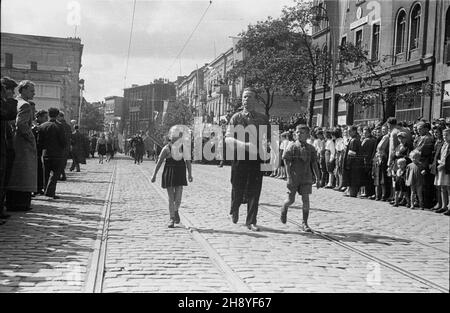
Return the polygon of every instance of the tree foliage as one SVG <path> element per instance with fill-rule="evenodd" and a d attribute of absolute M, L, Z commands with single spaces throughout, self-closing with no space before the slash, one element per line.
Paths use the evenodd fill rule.
<path fill-rule="evenodd" d="M 193 124 L 194 120 L 194 115 L 193 108 L 178 101 L 169 104 L 167 111 L 165 115 L 162 120 L 162 124 L 155 124 L 154 134 L 156 138 L 162 142 L 164 141 L 164 137 L 168 135 L 170 128 L 175 125 L 185 125 L 191 128 Z"/>
<path fill-rule="evenodd" d="M 90 103 L 84 102 L 81 109 L 81 115 L 82 113 L 80 127 L 88 131 L 92 130 L 95 131 L 103 131 L 104 125 L 104 117 L 102 113 L 100 112 L 99 108 Z"/>
<path fill-rule="evenodd" d="M 292 37 L 296 40 L 298 48 L 293 65 L 286 73 L 286 80 L 292 85 L 298 86 L 306 80 L 311 88 L 310 101 L 308 111 L 308 123 L 312 126 L 316 90 L 318 82 L 322 79 L 324 85 L 330 77 L 331 61 L 327 48 L 324 49 L 313 43 L 311 36 L 311 31 L 313 26 L 317 25 L 320 21 L 328 19 L 324 11 L 321 11 L 312 1 L 302 0 L 295 0 L 293 6 L 284 8 L 282 18 L 288 25 Z"/>
<path fill-rule="evenodd" d="M 236 62 L 233 66 L 233 69 L 227 73 L 227 79 L 234 81 L 243 76 L 246 86 L 252 86 L 258 90 L 258 100 L 264 104 L 266 116 L 269 116 L 269 112 L 273 105 L 274 94 L 277 92 L 294 95 L 300 95 L 305 85 L 301 75 L 297 75 L 293 69 L 298 60 L 298 51 L 301 51 L 300 43 L 289 29 L 289 25 L 286 19 L 274 19 L 270 17 L 263 21 L 259 21 L 254 25 L 249 25 L 246 31 L 239 34 L 240 39 L 236 47 L 238 51 L 244 51 L 245 56 L 243 61 Z"/>

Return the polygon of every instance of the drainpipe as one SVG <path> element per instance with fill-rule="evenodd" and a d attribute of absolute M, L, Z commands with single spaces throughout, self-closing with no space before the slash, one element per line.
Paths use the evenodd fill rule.
<path fill-rule="evenodd" d="M 433 111 L 434 93 L 435 75 L 437 59 L 436 56 L 436 49 L 438 33 L 438 23 L 439 25 L 440 21 L 438 18 L 438 7 L 440 2 L 435 2 L 435 25 L 433 43 L 433 61 L 431 65 L 432 66 L 432 70 L 430 83 L 432 84 L 432 93 L 430 96 L 430 104 L 429 113 L 430 123 L 433 116 Z"/>

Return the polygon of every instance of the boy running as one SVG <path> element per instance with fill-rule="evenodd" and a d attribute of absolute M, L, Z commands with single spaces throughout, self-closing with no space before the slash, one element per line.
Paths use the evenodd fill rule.
<path fill-rule="evenodd" d="M 297 191 L 302 196 L 303 208 L 303 221 L 301 229 L 306 232 L 312 232 L 307 222 L 308 220 L 310 205 L 309 196 L 312 192 L 313 176 L 314 173 L 317 189 L 320 189 L 320 172 L 318 166 L 316 149 L 311 145 L 306 142 L 310 134 L 310 128 L 306 125 L 298 125 L 295 132 L 296 140 L 295 142 L 289 144 L 283 154 L 283 159 L 285 160 L 287 177 L 288 198 L 285 202 L 281 211 L 281 222 L 285 224 L 287 220 L 287 215 L 288 207 L 295 202 L 295 195 Z"/>

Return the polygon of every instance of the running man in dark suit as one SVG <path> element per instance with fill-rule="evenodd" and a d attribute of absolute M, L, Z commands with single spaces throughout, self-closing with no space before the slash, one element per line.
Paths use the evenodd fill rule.
<path fill-rule="evenodd" d="M 243 110 L 233 115 L 230 120 L 225 136 L 225 141 L 227 145 L 227 149 L 232 149 L 231 151 L 238 151 L 233 158 L 231 173 L 232 192 L 231 207 L 230 213 L 233 223 L 237 223 L 239 216 L 239 210 L 240 204 L 244 203 L 244 199 L 247 199 L 247 211 L 246 226 L 253 231 L 259 231 L 259 227 L 256 226 L 259 201 L 264 173 L 261 169 L 262 161 L 258 153 L 261 140 L 258 135 L 260 126 L 264 125 L 269 129 L 269 120 L 266 115 L 256 112 L 256 91 L 252 88 L 247 88 L 243 90 L 242 101 Z M 248 134 L 248 138 L 243 141 L 237 135 L 236 129 L 232 129 L 239 125 L 244 127 L 251 126 L 255 126 Z M 245 159 L 238 159 L 239 151 L 245 150 Z"/>

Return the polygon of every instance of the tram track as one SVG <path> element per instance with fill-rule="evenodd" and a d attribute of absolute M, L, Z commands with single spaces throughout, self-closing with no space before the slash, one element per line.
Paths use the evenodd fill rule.
<path fill-rule="evenodd" d="M 341 241 L 328 234 L 313 230 L 313 234 L 314 234 L 335 244 L 339 246 L 355 253 L 361 256 L 377 263 L 391 270 L 420 283 L 427 286 L 438 290 L 443 293 L 449 293 L 449 288 L 436 283 L 430 280 L 419 275 L 417 275 L 410 271 L 403 269 L 396 265 L 388 261 L 382 259 L 373 254 L 352 246 Z M 259 208 L 279 218 L 280 212 L 267 207 L 263 205 L 259 205 Z M 432 248 L 438 251 L 448 254 L 448 252 L 442 249 L 437 248 L 419 241 L 411 239 L 411 241 L 427 247 Z M 300 223 L 288 218 L 288 223 L 301 227 Z M 214 186 L 220 188 L 227 191 L 225 186 Z M 208 176 L 212 174 L 211 172 L 208 172 Z M 218 175 L 213 175 L 218 178 Z M 221 176 L 220 179 L 224 179 Z M 383 231 L 383 229 L 377 229 Z M 399 236 L 398 234 L 395 235 Z"/>
<path fill-rule="evenodd" d="M 87 274 L 87 278 L 85 286 L 85 292 L 92 293 L 97 293 L 102 292 L 106 259 L 108 232 L 112 201 L 117 173 L 117 161 L 114 159 L 114 167 L 109 180 L 109 184 L 104 206 L 102 213 L 101 224 L 98 231 L 96 241 L 94 245 L 94 251 Z M 180 212 L 185 227 L 190 233 L 194 240 L 204 249 L 211 261 L 236 292 L 252 292 L 250 286 L 242 279 L 233 270 L 201 233 L 197 231 L 193 223 L 187 214 Z M 313 231 L 313 234 L 345 249 L 377 263 L 399 274 L 428 287 L 439 291 L 443 293 L 449 293 L 448 288 L 407 270 L 403 269 L 389 261 L 367 252 L 362 249 L 354 247 L 325 233 L 318 231 Z M 146 179 L 151 188 L 164 200 L 168 201 L 167 196 L 163 191 L 152 183 L 149 174 L 142 167 L 138 167 L 138 169 Z M 279 217 L 279 212 L 264 205 L 260 205 L 260 209 L 274 216 Z M 444 253 L 447 251 L 432 246 L 416 240 L 410 240 L 412 241 Z M 293 225 L 300 226 L 298 222 L 288 218 L 287 222 Z M 216 187 L 226 191 L 227 188 L 219 184 Z M 223 177 L 219 175 L 213 175 L 216 177 L 223 180 Z M 212 174 L 209 170 L 208 175 Z"/>
<path fill-rule="evenodd" d="M 117 160 L 113 159 L 112 161 L 113 165 L 113 169 L 108 184 L 108 188 L 102 213 L 101 220 L 101 224 L 98 230 L 96 240 L 94 244 L 94 250 L 90 264 L 87 273 L 87 277 L 84 291 L 87 293 L 101 293 L 103 289 L 104 274 L 105 270 L 107 247 L 108 232 L 109 228 L 111 210 L 117 173 Z"/>
<path fill-rule="evenodd" d="M 252 290 L 232 269 L 220 255 L 209 243 L 205 237 L 196 230 L 193 223 L 186 214 L 181 211 L 179 213 L 185 227 L 189 232 L 193 238 L 204 250 L 207 254 L 209 258 L 218 270 L 227 281 L 229 285 L 233 287 L 235 292 L 246 293 L 252 292 Z M 167 195 L 159 188 L 155 184 L 151 182 L 151 179 L 147 173 L 139 166 L 139 170 L 146 179 L 151 188 L 165 201 L 169 201 Z"/>
<path fill-rule="evenodd" d="M 377 230 L 390 235 L 396 236 L 400 236 L 404 239 L 410 242 L 414 242 L 421 245 L 443 253 L 449 256 L 450 252 L 450 251 L 436 247 L 430 244 L 417 239 L 414 239 L 397 232 L 390 231 L 383 228 L 378 227 L 371 225 L 370 224 L 370 228 Z M 209 176 L 213 173 L 208 173 Z M 215 176 L 219 179 L 218 175 Z M 280 207 L 281 209 L 281 205 L 280 203 Z M 261 204 L 260 207 L 262 206 Z M 312 211 L 314 210 L 313 208 Z"/>

